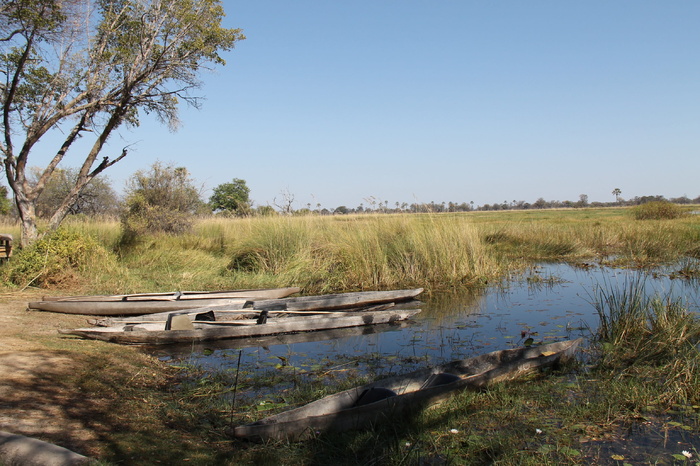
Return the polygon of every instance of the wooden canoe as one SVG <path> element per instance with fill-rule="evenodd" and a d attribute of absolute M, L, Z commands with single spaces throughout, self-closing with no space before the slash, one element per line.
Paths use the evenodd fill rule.
<path fill-rule="evenodd" d="M 253 302 L 247 301 L 243 307 L 238 303 L 231 305 L 214 305 L 166 312 L 152 313 L 144 315 L 117 317 L 106 317 L 87 320 L 90 324 L 98 326 L 110 326 L 121 325 L 131 322 L 165 321 L 173 313 L 189 315 L 190 320 L 196 320 L 198 314 L 207 313 L 213 313 L 216 321 L 236 320 L 243 318 L 256 318 L 262 310 L 252 307 Z M 271 306 L 266 309 L 271 315 L 282 314 L 303 316 L 316 313 L 339 312 L 355 312 L 373 310 L 384 310 L 395 305 L 394 301 L 384 302 L 379 301 L 374 304 L 361 304 L 357 306 L 340 308 L 336 307 L 326 308 L 316 305 L 318 301 L 314 299 L 312 309 L 306 309 L 301 306 L 294 306 L 296 310 L 288 310 L 283 300 L 277 300 L 281 303 L 276 306 Z M 421 301 L 414 300 L 416 305 L 403 302 L 411 307 L 418 307 Z M 321 298 L 315 296 L 312 298 Z"/>
<path fill-rule="evenodd" d="M 226 315 L 229 311 L 247 308 L 259 310 L 283 310 L 301 312 L 340 310 L 359 310 L 363 308 L 386 303 L 413 301 L 423 290 L 423 288 L 404 290 L 357 292 L 275 299 L 252 299 L 247 301 L 243 307 L 236 303 L 233 307 L 223 303 L 186 308 L 187 312 L 194 319 L 195 314 L 211 311 L 215 313 L 217 321 L 227 319 Z M 152 320 L 159 321 L 167 319 L 168 314 L 174 310 L 166 309 L 161 312 L 150 312 L 146 315 L 141 315 L 119 319 L 119 323 L 131 320 L 145 321 Z M 111 326 L 117 321 L 108 318 L 95 321 L 94 325 Z"/>
<path fill-rule="evenodd" d="M 32 302 L 28 303 L 28 309 L 32 310 L 70 314 L 76 314 L 98 316 L 132 316 L 155 313 L 168 312 L 219 305 L 224 305 L 229 309 L 243 309 L 247 301 L 247 298 L 234 298 L 228 299 L 217 298 L 213 299 L 183 300 L 146 300 L 121 302 L 117 301 L 50 301 Z"/>
<path fill-rule="evenodd" d="M 172 357 L 185 357 L 208 350 L 231 350 L 255 347 L 265 348 L 280 345 L 289 345 L 303 343 L 327 341 L 372 335 L 402 330 L 414 324 L 409 320 L 390 323 L 341 328 L 297 333 L 289 333 L 247 338 L 238 338 L 199 342 L 189 342 L 149 348 L 149 354 L 160 355 Z"/>
<path fill-rule="evenodd" d="M 409 319 L 421 311 L 417 310 L 395 310 L 350 313 L 328 316 L 324 314 L 292 318 L 272 319 L 265 323 L 257 325 L 241 325 L 238 321 L 221 322 L 187 321 L 193 328 L 186 330 L 165 330 L 166 325 L 161 322 L 138 324 L 131 324 L 109 327 L 99 327 L 59 330 L 61 334 L 71 335 L 123 344 L 144 345 L 157 345 L 236 338 L 248 338 L 269 335 L 303 332 L 397 322 Z"/>
<path fill-rule="evenodd" d="M 423 292 L 423 287 L 418 289 L 354 292 L 311 296 L 291 297 L 279 299 L 267 300 L 255 299 L 251 300 L 252 307 L 256 309 L 281 309 L 303 311 L 340 309 L 351 308 L 366 305 L 378 304 L 390 302 L 402 302 L 414 299 Z"/>
<path fill-rule="evenodd" d="M 180 300 L 226 298 L 271 299 L 285 298 L 302 290 L 298 287 L 286 287 L 284 288 L 254 289 L 234 290 L 204 291 L 187 291 L 133 294 L 101 295 L 65 296 L 43 296 L 41 301 L 77 301 L 84 302 L 107 301 L 116 301 L 120 302 L 127 301 L 158 300 Z"/>
<path fill-rule="evenodd" d="M 246 303 L 253 299 L 274 299 L 284 297 L 299 292 L 299 287 L 269 289 L 203 292 L 163 293 L 152 293 L 128 295 L 65 297 L 29 303 L 27 308 L 34 310 L 72 314 L 77 314 L 103 316 L 118 316 L 139 315 L 188 309 L 199 308 L 216 305 L 225 305 L 230 309 L 242 309 Z"/>
<path fill-rule="evenodd" d="M 572 357 L 582 339 L 531 347 L 498 351 L 476 357 L 456 361 L 430 369 L 420 370 L 389 378 L 334 394 L 300 407 L 265 418 L 257 422 L 236 427 L 233 434 L 237 437 L 259 440 L 279 439 L 284 440 L 299 440 L 324 432 L 337 432 L 366 427 L 377 422 L 408 414 L 437 403 L 464 389 L 480 390 L 495 383 L 514 379 L 529 372 L 556 364 Z"/>

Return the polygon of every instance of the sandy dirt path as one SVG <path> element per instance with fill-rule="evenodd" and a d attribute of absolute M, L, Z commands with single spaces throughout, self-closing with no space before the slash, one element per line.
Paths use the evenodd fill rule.
<path fill-rule="evenodd" d="M 71 376 L 79 372 L 81 361 L 90 356 L 77 351 L 81 343 L 89 343 L 64 338 L 58 334 L 57 329 L 85 326 L 86 316 L 73 316 L 27 310 L 27 302 L 41 299 L 41 295 L 24 293 L 10 294 L 0 294 L 0 431 L 34 437 L 89 455 L 99 454 L 95 427 L 86 416 L 85 406 L 98 405 L 105 400 L 91 399 L 70 382 Z"/>

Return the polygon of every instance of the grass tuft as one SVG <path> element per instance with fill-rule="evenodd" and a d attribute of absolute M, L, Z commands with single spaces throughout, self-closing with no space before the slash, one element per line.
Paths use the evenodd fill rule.
<path fill-rule="evenodd" d="M 700 382 L 700 353 L 698 349 L 700 342 L 700 321 L 696 314 L 689 312 L 682 300 L 671 296 L 648 295 L 643 279 L 629 280 L 621 289 L 599 288 L 595 305 L 600 323 L 594 339 L 603 354 L 597 369 L 617 379 L 635 380 L 634 387 L 626 386 L 630 404 L 640 409 L 646 405 L 649 390 L 654 391 L 654 397 L 665 404 L 680 403 L 698 404 L 700 397 L 696 388 Z M 644 396 L 634 395 L 644 392 Z"/>

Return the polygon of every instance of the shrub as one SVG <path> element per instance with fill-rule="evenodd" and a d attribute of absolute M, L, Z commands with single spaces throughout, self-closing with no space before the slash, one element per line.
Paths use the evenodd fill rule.
<path fill-rule="evenodd" d="M 675 219 L 681 217 L 683 213 L 682 209 L 677 205 L 667 201 L 652 201 L 638 206 L 634 208 L 634 217 L 638 220 L 652 220 Z"/>
<path fill-rule="evenodd" d="M 45 236 L 29 247 L 18 251 L 2 270 L 2 278 L 8 283 L 19 286 L 35 285 L 40 286 L 54 286 L 74 282 L 79 279 L 82 270 L 94 263 L 101 263 L 103 267 L 107 267 L 113 257 L 91 237 L 60 228 L 54 232 Z"/>
<path fill-rule="evenodd" d="M 142 234 L 161 232 L 173 234 L 180 234 L 186 232 L 191 228 L 194 216 L 203 205 L 198 192 L 186 168 L 165 165 L 155 162 L 149 171 L 137 171 L 128 182 L 126 207 L 121 217 L 124 234 L 123 242 L 129 242 Z"/>

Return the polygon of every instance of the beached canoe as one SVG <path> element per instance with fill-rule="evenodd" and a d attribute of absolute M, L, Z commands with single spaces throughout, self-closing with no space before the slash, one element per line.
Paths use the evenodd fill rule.
<path fill-rule="evenodd" d="M 41 301 L 77 301 L 84 302 L 107 301 L 115 301 L 119 302 L 128 301 L 157 300 L 191 300 L 223 298 L 272 299 L 284 298 L 301 291 L 300 287 L 285 287 L 283 288 L 253 289 L 233 290 L 201 291 L 186 291 L 130 294 L 104 295 L 62 296 L 43 296 Z"/>
<path fill-rule="evenodd" d="M 213 311 L 217 321 L 230 319 L 231 311 L 237 311 L 243 309 L 269 310 L 280 311 L 301 312 L 341 310 L 355 311 L 363 308 L 381 304 L 398 302 L 403 303 L 413 300 L 422 292 L 422 288 L 416 289 L 381 291 L 355 292 L 274 299 L 250 299 L 242 306 L 236 303 L 232 306 L 223 303 L 186 308 L 186 312 L 193 321 L 196 315 L 204 312 Z M 146 315 L 130 314 L 135 317 L 115 319 L 108 318 L 92 321 L 93 325 L 108 326 L 129 321 L 146 321 L 150 320 L 161 321 L 166 319 L 173 309 L 164 309 L 163 312 L 150 312 Z"/>
<path fill-rule="evenodd" d="M 299 440 L 325 432 L 337 432 L 367 427 L 377 422 L 398 418 L 437 403 L 464 389 L 481 390 L 495 383 L 514 379 L 526 373 L 559 363 L 571 358 L 582 339 L 573 340 L 531 347 L 498 351 L 476 357 L 456 361 L 430 369 L 420 370 L 357 387 L 328 396 L 298 408 L 265 418 L 257 422 L 236 427 L 233 434 L 237 437 L 259 440 L 279 439 L 286 440 Z"/>
<path fill-rule="evenodd" d="M 71 335 L 123 344 L 146 345 L 158 345 L 235 338 L 248 338 L 262 336 L 332 329 L 397 322 L 406 320 L 417 314 L 421 310 L 392 310 L 357 312 L 333 313 L 333 315 L 321 314 L 291 318 L 270 319 L 257 325 L 255 321 L 191 321 L 184 315 L 177 315 L 165 322 L 136 323 L 109 327 L 99 327 L 59 330 L 61 334 Z"/>
<path fill-rule="evenodd" d="M 330 310 L 352 308 L 361 306 L 393 302 L 398 303 L 413 300 L 424 291 L 422 287 L 416 289 L 377 291 L 353 292 L 312 296 L 290 297 L 279 299 L 251 299 L 251 306 L 257 309 L 283 309 L 293 311 Z"/>
<path fill-rule="evenodd" d="M 306 316 L 319 314 L 332 315 L 339 315 L 350 312 L 375 311 L 385 310 L 395 307 L 395 302 L 362 306 L 344 309 L 294 310 L 278 309 L 262 310 L 246 307 L 242 307 L 238 304 L 234 305 L 216 305 L 199 308 L 188 309 L 169 312 L 162 312 L 135 316 L 113 317 L 101 317 L 86 319 L 89 324 L 101 327 L 110 327 L 129 324 L 146 324 L 150 322 L 164 322 L 175 316 L 186 316 L 190 321 L 205 320 L 211 320 L 219 322 L 238 321 L 249 319 L 257 320 L 263 313 L 272 318 Z"/>
<path fill-rule="evenodd" d="M 206 307 L 216 305 L 224 305 L 231 309 L 241 309 L 251 300 L 265 300 L 281 298 L 299 292 L 301 288 L 291 287 L 289 288 L 203 292 L 155 293 L 124 295 L 66 297 L 28 303 L 28 309 L 35 310 L 71 314 L 93 315 L 100 316 L 115 316 L 138 315 Z"/>

